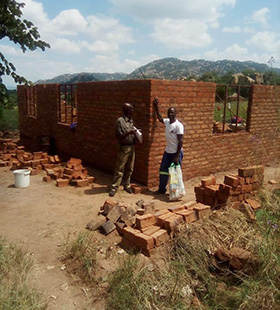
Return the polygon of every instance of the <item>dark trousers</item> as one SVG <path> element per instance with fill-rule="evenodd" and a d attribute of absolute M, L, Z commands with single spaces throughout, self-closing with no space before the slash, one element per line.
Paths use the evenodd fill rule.
<path fill-rule="evenodd" d="M 168 182 L 169 176 L 168 169 L 172 163 L 175 155 L 177 153 L 168 153 L 164 152 L 161 163 L 160 168 L 159 174 L 160 176 L 159 192 L 164 193 L 166 192 L 166 187 Z M 180 166 L 183 156 L 183 152 L 182 149 L 179 155 L 179 160 Z"/>

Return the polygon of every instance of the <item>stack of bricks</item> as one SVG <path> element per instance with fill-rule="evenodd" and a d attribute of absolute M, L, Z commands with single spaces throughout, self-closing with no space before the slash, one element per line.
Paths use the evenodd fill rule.
<path fill-rule="evenodd" d="M 63 168 L 51 169 L 46 170 L 47 175 L 43 178 L 44 181 L 49 182 L 53 179 L 56 180 L 56 185 L 59 187 L 64 187 L 70 185 L 68 184 L 78 187 L 82 187 L 87 186 L 93 182 L 94 181 L 94 177 L 88 175 L 88 171 L 84 168 L 82 164 L 82 160 L 77 158 L 72 158 L 65 164 L 67 165 Z"/>
<path fill-rule="evenodd" d="M 60 164 L 60 160 L 57 155 L 51 156 L 44 152 L 40 151 L 31 153 L 24 150 L 24 146 L 19 146 L 14 142 L 10 139 L 0 139 L 0 149 L 1 147 L 0 156 L 0 167 L 9 167 L 13 170 L 20 169 L 28 169 L 31 171 L 31 175 L 35 175 L 43 169 L 48 169 L 56 167 Z"/>
<path fill-rule="evenodd" d="M 225 175 L 223 184 L 216 184 L 216 180 L 215 177 L 209 177 L 201 180 L 201 186 L 195 186 L 194 190 L 196 195 L 196 201 L 206 205 L 208 205 L 212 208 L 231 202 L 243 201 L 249 198 L 256 193 L 256 192 L 260 187 L 263 181 L 264 175 L 264 166 L 253 166 L 249 167 L 243 168 L 238 169 L 238 175 Z"/>
<path fill-rule="evenodd" d="M 196 202 L 191 202 L 183 205 L 166 209 L 162 209 L 154 213 L 149 213 L 141 215 L 136 215 L 136 220 L 134 225 L 130 226 L 126 226 L 120 231 L 119 231 L 122 236 L 121 246 L 125 249 L 140 252 L 149 257 L 160 247 L 169 240 L 171 234 L 178 229 L 181 224 L 188 223 L 192 223 L 210 214 L 210 207 Z"/>

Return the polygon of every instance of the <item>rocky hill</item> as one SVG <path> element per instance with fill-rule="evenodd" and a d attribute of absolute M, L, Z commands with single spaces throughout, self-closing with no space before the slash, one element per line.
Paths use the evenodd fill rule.
<path fill-rule="evenodd" d="M 40 80 L 36 82 L 36 84 L 47 83 L 59 83 L 63 84 L 68 83 L 73 83 L 95 81 L 108 81 L 117 80 L 153 78 L 154 79 L 169 79 L 174 80 L 189 76 L 197 78 L 206 72 L 215 72 L 220 75 L 223 75 L 229 72 L 238 73 L 247 70 L 251 70 L 262 73 L 269 71 L 270 67 L 266 64 L 263 64 L 250 61 L 245 61 L 245 62 L 229 60 L 209 61 L 201 59 L 198 60 L 186 61 L 175 58 L 164 58 L 149 63 L 136 69 L 129 74 L 121 73 L 86 73 L 66 74 L 58 76 L 48 80 Z M 280 74 L 280 68 L 273 68 L 274 72 Z"/>

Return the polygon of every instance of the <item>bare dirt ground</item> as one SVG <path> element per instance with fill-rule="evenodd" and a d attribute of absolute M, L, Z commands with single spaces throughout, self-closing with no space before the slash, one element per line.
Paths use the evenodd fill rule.
<path fill-rule="evenodd" d="M 77 282 L 76 278 L 69 275 L 60 259 L 62 254 L 62 246 L 69 237 L 77 237 L 80 232 L 86 231 L 86 224 L 96 217 L 100 208 L 108 197 L 107 185 L 110 184 L 112 176 L 93 169 L 89 169 L 90 174 L 96 177 L 94 184 L 83 188 L 77 188 L 70 186 L 61 188 L 55 187 L 55 181 L 49 184 L 42 181 L 45 172 L 30 177 L 31 183 L 29 188 L 14 188 L 14 176 L 11 170 L 7 168 L 0 168 L 0 236 L 6 237 L 8 241 L 22 246 L 34 259 L 35 264 L 31 281 L 44 295 L 49 302 L 48 310 L 94 309 L 98 310 L 105 309 L 105 302 L 102 296 L 95 302 L 94 306 L 90 306 L 90 289 Z M 94 232 L 98 246 L 98 277 L 103 280 L 104 287 L 106 287 L 108 274 L 113 270 L 126 254 L 121 252 L 117 244 L 121 239 L 116 231 L 106 236 L 98 232 Z M 193 186 L 200 184 L 201 177 L 184 182 L 188 193 L 181 201 L 173 202 L 168 202 L 168 196 L 154 196 L 150 190 L 144 194 L 130 195 L 121 189 L 114 198 L 126 203 L 134 204 L 139 200 L 154 200 L 157 209 L 180 204 L 195 200 Z M 265 166 L 265 177 L 264 184 L 268 189 L 280 187 L 280 163 Z M 237 170 L 220 173 L 216 175 L 217 182 L 223 182 L 224 175 L 228 173 L 237 173 Z M 277 184 L 268 184 L 268 180 L 275 180 Z M 110 255 L 107 254 L 110 249 Z"/>

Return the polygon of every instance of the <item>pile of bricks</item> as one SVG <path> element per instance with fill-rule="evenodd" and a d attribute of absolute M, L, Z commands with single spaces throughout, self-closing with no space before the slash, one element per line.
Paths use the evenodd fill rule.
<path fill-rule="evenodd" d="M 41 151 L 37 152 L 33 152 L 33 153 L 25 151 L 24 146 L 19 146 L 14 142 L 10 139 L 0 139 L 0 167 L 9 167 L 13 170 L 20 169 L 28 169 L 31 171 L 31 175 L 35 175 L 43 169 L 48 169 L 56 167 L 60 164 L 60 160 L 57 155 L 51 156 L 46 153 Z"/>
<path fill-rule="evenodd" d="M 89 176 L 87 170 L 82 164 L 82 160 L 77 158 L 71 158 L 66 164 L 65 168 L 60 167 L 46 170 L 46 176 L 43 177 L 43 181 L 47 182 L 51 182 L 52 179 L 56 180 L 56 185 L 59 187 L 64 187 L 70 185 L 81 187 L 87 186 L 94 182 L 94 176 Z"/>
<path fill-rule="evenodd" d="M 116 229 L 122 237 L 121 246 L 125 249 L 140 252 L 147 256 L 151 256 L 159 247 L 169 240 L 171 234 L 178 229 L 181 224 L 188 223 L 192 223 L 210 214 L 210 207 L 196 202 L 190 202 L 179 206 L 162 209 L 156 211 L 155 206 L 153 201 L 146 201 L 141 200 L 136 203 L 137 207 L 127 206 L 111 199 L 107 199 L 101 209 L 101 213 L 103 216 L 88 223 L 87 228 L 93 230 L 100 229 L 107 235 Z"/>
<path fill-rule="evenodd" d="M 216 180 L 214 176 L 202 179 L 200 186 L 195 186 L 194 189 L 196 196 L 196 201 L 203 204 L 208 205 L 212 208 L 225 204 L 228 202 L 234 202 L 243 201 L 249 198 L 255 194 L 262 184 L 264 176 L 264 166 L 252 166 L 250 167 L 242 168 L 238 169 L 238 175 L 225 175 L 224 179 L 224 183 L 220 184 L 216 184 Z"/>

